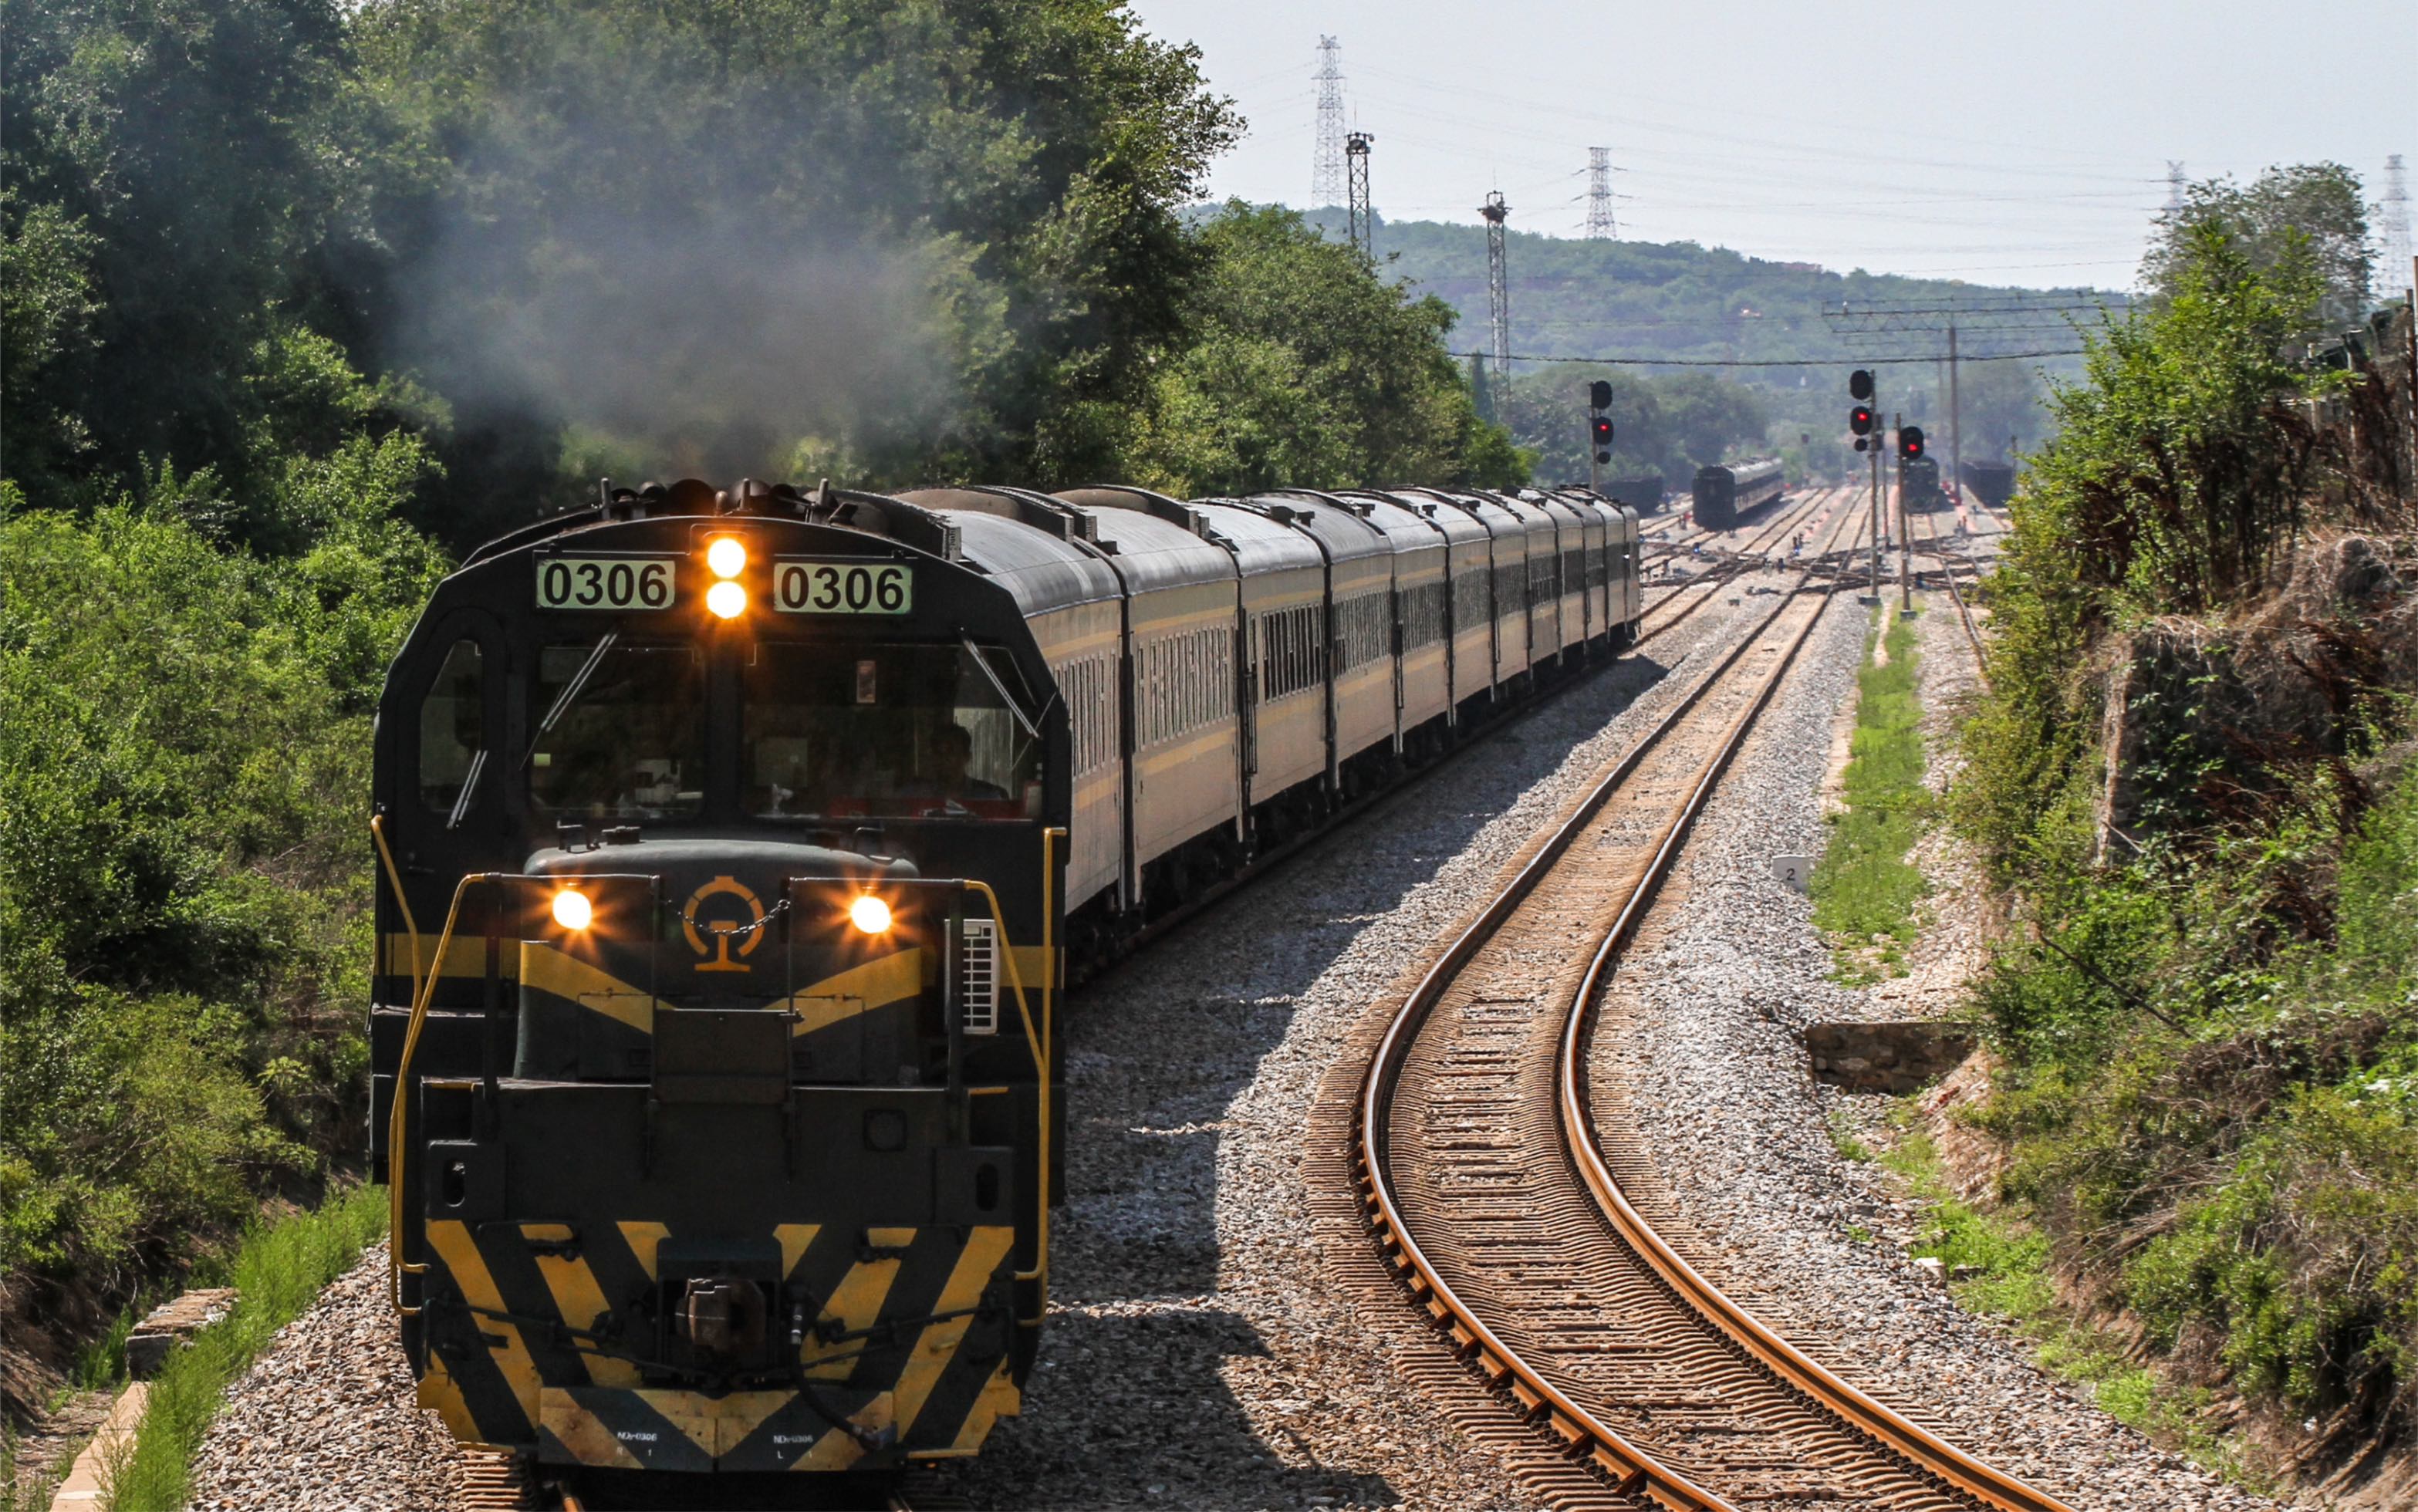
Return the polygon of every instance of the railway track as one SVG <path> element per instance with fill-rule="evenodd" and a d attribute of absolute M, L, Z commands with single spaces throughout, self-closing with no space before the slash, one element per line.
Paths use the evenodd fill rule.
<path fill-rule="evenodd" d="M 1602 779 L 1412 991 L 1368 1061 L 1354 1112 L 1354 1162 L 1363 1211 L 1395 1285 L 1447 1336 L 1459 1368 L 1416 1372 L 1431 1389 L 1489 1392 L 1530 1437 L 1559 1447 L 1547 1492 L 1557 1504 L 1696 1509 L 1764 1504 L 2054 1509 L 2060 1504 L 1983 1466 L 1824 1371 L 1732 1304 L 1674 1251 L 1625 1194 L 1622 1172 L 1651 1164 L 1651 1153 L 1599 1120 L 1586 1092 L 1591 1006 L 1649 909 L 1689 827 L 1814 628 L 1841 579 L 1814 590 L 1808 572 Z M 1862 534 L 1861 512 L 1846 512 L 1849 538 Z"/>
<path fill-rule="evenodd" d="M 1958 583 L 1955 569 L 1960 562 L 1970 562 L 1962 551 L 1951 551 L 1940 546 L 1941 535 L 1940 523 L 1936 513 L 1927 512 L 1912 517 L 1922 521 L 1926 538 L 1934 546 L 1933 554 L 1941 565 L 1941 576 L 1957 614 L 1960 626 L 1973 654 L 1976 675 L 1985 691 L 1990 688 L 1985 650 L 1968 603 Z"/>
<path fill-rule="evenodd" d="M 1686 619 L 1747 571 L 1764 563 L 1736 558 L 1766 558 L 1783 536 L 1813 520 L 1817 525 L 1837 510 L 1836 490 L 1818 490 L 1758 527 L 1754 535 L 1727 560 L 1705 573 L 1671 588 L 1646 610 L 1636 644 L 1642 647 Z"/>

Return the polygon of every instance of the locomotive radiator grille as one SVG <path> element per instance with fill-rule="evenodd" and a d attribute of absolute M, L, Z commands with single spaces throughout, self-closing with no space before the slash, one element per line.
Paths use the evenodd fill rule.
<path fill-rule="evenodd" d="M 999 978 L 998 941 L 995 923 L 988 919 L 967 918 L 962 924 L 959 981 L 964 1032 L 974 1034 L 996 1034 L 999 1025 Z"/>

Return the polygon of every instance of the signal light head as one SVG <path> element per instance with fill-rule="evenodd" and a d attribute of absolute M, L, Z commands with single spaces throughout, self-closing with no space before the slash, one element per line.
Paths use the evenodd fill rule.
<path fill-rule="evenodd" d="M 735 537 L 725 536 L 716 538 L 710 542 L 707 552 L 707 566 L 717 579 L 736 578 L 748 563 L 748 553 L 744 542 Z"/>
<path fill-rule="evenodd" d="M 1599 447 L 1608 447 L 1612 442 L 1615 433 L 1614 423 L 1608 417 L 1597 416 L 1591 420 L 1591 431 L 1596 443 Z"/>
<path fill-rule="evenodd" d="M 706 603 L 709 611 L 716 617 L 726 620 L 737 618 L 747 608 L 747 591 L 743 586 L 734 581 L 724 580 L 716 583 L 707 591 Z"/>
<path fill-rule="evenodd" d="M 1899 431 L 1899 450 L 1901 457 L 1907 460 L 1914 460 L 1922 456 L 1924 450 L 1924 435 L 1919 427 L 1905 426 Z"/>
<path fill-rule="evenodd" d="M 1875 391 L 1873 376 L 1869 370 L 1856 370 L 1851 373 L 1849 383 L 1851 397 L 1858 400 L 1867 400 L 1873 397 Z"/>
<path fill-rule="evenodd" d="M 1859 405 L 1851 408 L 1850 419 L 1851 432 L 1859 437 L 1870 434 L 1875 422 L 1875 414 L 1869 406 Z"/>
<path fill-rule="evenodd" d="M 1613 398 L 1612 385 L 1606 380 L 1599 379 L 1592 381 L 1589 388 L 1589 403 L 1591 407 L 1599 410 L 1610 407 Z"/>
<path fill-rule="evenodd" d="M 550 910 L 556 924 L 568 931 L 576 932 L 589 928 L 592 921 L 593 910 L 591 901 L 575 888 L 566 887 L 556 893 L 551 902 Z"/>
<path fill-rule="evenodd" d="M 864 893 L 856 897 L 849 906 L 849 914 L 850 922 L 857 930 L 868 936 L 877 936 L 889 932 L 893 923 L 893 912 L 885 901 L 871 893 Z"/>

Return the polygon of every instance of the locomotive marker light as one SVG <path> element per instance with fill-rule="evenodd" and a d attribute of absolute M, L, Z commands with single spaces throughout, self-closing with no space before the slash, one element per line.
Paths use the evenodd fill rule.
<path fill-rule="evenodd" d="M 714 583 L 706 595 L 707 608 L 716 617 L 726 620 L 735 619 L 746 610 L 748 600 L 745 588 L 736 581 L 725 580 Z"/>
<path fill-rule="evenodd" d="M 555 894 L 551 903 L 551 914 L 557 924 L 567 931 L 577 932 L 587 930 L 591 924 L 593 911 L 590 900 L 577 889 L 566 887 Z"/>
<path fill-rule="evenodd" d="M 851 924 L 861 932 L 870 937 L 888 933 L 893 924 L 893 911 L 882 899 L 871 893 L 864 893 L 856 897 L 849 906 L 849 914 Z"/>
<path fill-rule="evenodd" d="M 744 569 L 749 559 L 745 543 L 736 537 L 723 536 L 712 540 L 707 550 L 707 565 L 717 579 L 735 579 Z"/>

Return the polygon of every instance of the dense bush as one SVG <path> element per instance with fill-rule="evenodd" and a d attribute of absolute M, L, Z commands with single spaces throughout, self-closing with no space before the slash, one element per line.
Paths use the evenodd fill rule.
<path fill-rule="evenodd" d="M 355 1138 L 367 940 L 360 817 L 365 810 L 367 709 L 386 654 L 438 571 L 437 556 L 390 513 L 425 465 L 414 442 L 358 437 L 325 458 L 288 457 L 278 497 L 316 537 L 306 554 L 272 561 L 222 546 L 185 516 L 208 517 L 221 500 L 209 479 L 160 475 L 145 494 L 79 518 L 11 506 L 0 522 L 0 1273 L 106 1274 L 184 1253 L 189 1235 L 242 1214 L 263 1176 L 307 1173 Z"/>
<path fill-rule="evenodd" d="M 2327 1433 L 2373 1434 L 2418 1399 L 2418 783 L 2406 774 L 2407 695 L 2377 637 L 2408 595 L 2387 573 L 2384 603 L 2282 586 L 2307 541 L 2307 500 L 2321 494 L 2300 398 L 2329 387 L 2283 360 L 2325 286 L 2303 239 L 2275 236 L 2255 259 L 2221 214 L 2179 228 L 2167 298 L 2092 342 L 2088 382 L 2057 394 L 2060 435 L 2027 472 L 2003 567 L 1992 579 L 1991 688 L 1967 728 L 1954 814 L 2018 899 L 2020 921 L 1979 990 L 1995 1041 L 2009 1061 L 1986 1121 L 2014 1141 L 2006 1189 L 2043 1219 L 2056 1252 L 2186 1362 L 2324 1419 Z M 2273 689 L 2301 689 L 2303 710 Z"/>

